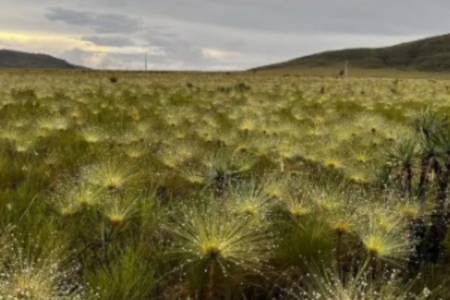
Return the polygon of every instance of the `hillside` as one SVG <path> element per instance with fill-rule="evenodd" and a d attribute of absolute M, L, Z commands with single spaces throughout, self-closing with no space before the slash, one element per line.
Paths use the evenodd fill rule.
<path fill-rule="evenodd" d="M 383 48 L 366 48 L 350 49 L 324 52 L 266 66 L 259 67 L 251 70 L 256 71 L 289 71 L 325 68 L 343 68 L 345 61 L 348 61 L 350 68 L 379 70 L 383 69 L 409 71 L 428 71 L 433 72 L 446 71 L 450 71 L 450 34 L 439 36 L 410 42 Z"/>
<path fill-rule="evenodd" d="M 24 68 L 53 69 L 83 69 L 83 67 L 73 65 L 61 59 L 56 58 L 49 55 L 41 54 L 34 54 L 23 52 L 8 50 L 0 50 L 0 68 Z"/>

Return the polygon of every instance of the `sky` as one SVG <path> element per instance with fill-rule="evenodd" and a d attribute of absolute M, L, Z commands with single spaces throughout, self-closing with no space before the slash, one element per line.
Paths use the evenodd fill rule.
<path fill-rule="evenodd" d="M 149 69 L 168 70 L 241 70 L 272 63 L 279 62 L 322 51 L 355 47 L 380 47 L 436 35 L 450 33 L 450 1 L 445 0 L 218 0 L 18 0 L 0 0 L 0 48 L 50 54 L 77 64 L 96 69 L 142 70 L 147 52 Z"/>

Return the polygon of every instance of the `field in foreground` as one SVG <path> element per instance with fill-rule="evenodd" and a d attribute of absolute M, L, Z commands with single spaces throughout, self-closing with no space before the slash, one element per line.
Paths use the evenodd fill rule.
<path fill-rule="evenodd" d="M 97 299 L 126 300 L 149 299 L 406 299 L 449 299 L 450 241 L 447 236 L 450 209 L 447 194 L 450 171 L 450 124 L 446 117 L 450 107 L 450 82 L 422 79 L 329 79 L 306 77 L 245 74 L 141 74 L 78 72 L 10 72 L 0 74 L 0 299 Z"/>

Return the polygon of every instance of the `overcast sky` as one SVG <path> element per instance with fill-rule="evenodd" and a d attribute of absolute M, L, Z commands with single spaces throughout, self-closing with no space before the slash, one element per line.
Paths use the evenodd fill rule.
<path fill-rule="evenodd" d="M 282 61 L 325 50 L 353 47 L 373 47 L 384 46 L 434 35 L 450 33 L 450 1 L 444 0 L 218 0 L 0 0 L 0 48 L 14 49 L 55 55 L 71 62 L 93 68 L 124 69 L 144 69 L 144 53 L 148 53 L 148 64 L 150 69 L 195 69 L 208 70 L 245 69 L 270 63 Z"/>

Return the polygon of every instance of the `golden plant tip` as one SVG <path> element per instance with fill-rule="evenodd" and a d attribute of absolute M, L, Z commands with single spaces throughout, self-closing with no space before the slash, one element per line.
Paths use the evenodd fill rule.
<path fill-rule="evenodd" d="M 342 163 L 339 159 L 326 159 L 324 162 L 325 166 L 332 168 L 334 168 L 338 169 L 342 168 L 343 164 Z"/>
<path fill-rule="evenodd" d="M 337 232 L 338 234 L 342 234 L 350 232 L 351 226 L 351 224 L 343 221 L 339 221 L 338 223 L 333 226 L 333 230 Z"/>
<path fill-rule="evenodd" d="M 385 244 L 384 240 L 377 236 L 371 236 L 364 240 L 365 247 L 366 247 L 368 252 L 372 255 L 376 257 L 382 256 L 386 254 Z"/>
<path fill-rule="evenodd" d="M 288 206 L 288 210 L 291 215 L 295 217 L 302 217 L 308 214 L 309 212 L 309 210 L 305 208 L 300 205 L 293 205 L 289 207 Z"/>
<path fill-rule="evenodd" d="M 221 249 L 219 243 L 215 241 L 206 241 L 205 243 L 201 245 L 203 257 L 207 258 L 211 258 L 213 259 L 217 258 L 220 254 L 221 253 Z"/>
<path fill-rule="evenodd" d="M 109 216 L 110 221 L 112 225 L 119 225 L 123 223 L 125 219 L 123 215 L 116 215 L 118 214 Z"/>
<path fill-rule="evenodd" d="M 251 203 L 247 203 L 238 208 L 239 212 L 240 211 L 244 214 L 250 216 L 254 216 L 256 215 L 258 211 L 258 207 L 257 204 Z"/>

